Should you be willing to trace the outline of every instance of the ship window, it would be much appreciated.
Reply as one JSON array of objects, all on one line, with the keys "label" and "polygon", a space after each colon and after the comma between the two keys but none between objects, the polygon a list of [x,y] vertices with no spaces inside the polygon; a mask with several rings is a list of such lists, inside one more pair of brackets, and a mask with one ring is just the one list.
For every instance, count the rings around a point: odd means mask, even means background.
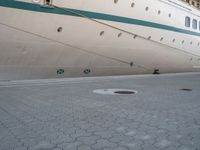
[{"label": "ship window", "polygon": [[193,27],[193,29],[197,29],[197,20],[195,19],[193,19],[192,29]]},{"label": "ship window", "polygon": [[118,37],[121,37],[122,35],[122,33],[120,33],[119,32]]},{"label": "ship window", "polygon": [[192,0],[192,5],[195,6],[194,0],[193,2]]},{"label": "ship window", "polygon": [[100,34],[100,36],[103,36],[104,32],[105,31],[101,31]]},{"label": "ship window", "polygon": [[47,5],[51,5],[52,4],[52,0],[44,0],[44,4]]},{"label": "ship window", "polygon": [[199,31],[200,29],[200,20],[199,22]]},{"label": "ship window", "polygon": [[185,25],[186,27],[190,27],[190,17],[187,16],[185,19]]},{"label": "ship window", "polygon": [[135,5],[134,1],[131,5],[131,7],[134,7]]}]

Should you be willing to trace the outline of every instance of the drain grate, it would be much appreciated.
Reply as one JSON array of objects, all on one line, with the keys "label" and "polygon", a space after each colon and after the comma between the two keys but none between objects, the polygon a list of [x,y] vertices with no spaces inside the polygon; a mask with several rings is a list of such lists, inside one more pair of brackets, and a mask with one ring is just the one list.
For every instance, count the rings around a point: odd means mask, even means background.
[{"label": "drain grate", "polygon": [[186,88],[184,88],[179,90],[183,91],[192,91],[192,89]]},{"label": "drain grate", "polygon": [[107,95],[130,95],[137,94],[137,91],[129,89],[97,89],[92,91],[94,92],[92,93]]},{"label": "drain grate", "polygon": [[113,93],[120,94],[135,94],[135,91],[116,91]]}]

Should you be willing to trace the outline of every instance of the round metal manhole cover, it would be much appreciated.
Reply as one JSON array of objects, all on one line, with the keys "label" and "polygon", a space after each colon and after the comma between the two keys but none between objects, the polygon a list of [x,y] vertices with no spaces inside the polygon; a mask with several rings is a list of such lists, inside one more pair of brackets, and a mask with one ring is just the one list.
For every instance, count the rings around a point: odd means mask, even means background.
[{"label": "round metal manhole cover", "polygon": [[138,92],[134,90],[128,89],[95,89],[97,90],[93,90],[93,93],[105,95],[131,95],[139,93]]}]

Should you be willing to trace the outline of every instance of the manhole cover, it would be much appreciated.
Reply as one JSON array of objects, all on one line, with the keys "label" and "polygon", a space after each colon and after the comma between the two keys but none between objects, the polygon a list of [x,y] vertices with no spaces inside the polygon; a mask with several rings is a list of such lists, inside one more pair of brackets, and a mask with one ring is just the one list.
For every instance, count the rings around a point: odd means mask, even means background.
[{"label": "manhole cover", "polygon": [[137,91],[129,89],[97,89],[93,91],[93,93],[107,95],[128,95],[137,94]]},{"label": "manhole cover", "polygon": [[184,88],[179,90],[183,91],[192,91],[192,89],[186,88]]}]

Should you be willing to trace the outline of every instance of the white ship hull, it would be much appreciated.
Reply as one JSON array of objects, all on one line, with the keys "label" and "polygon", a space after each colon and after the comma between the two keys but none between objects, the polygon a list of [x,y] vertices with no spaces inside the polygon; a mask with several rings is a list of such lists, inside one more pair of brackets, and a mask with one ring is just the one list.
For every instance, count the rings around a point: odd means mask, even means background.
[{"label": "white ship hull", "polygon": [[[134,8],[130,7],[130,2],[125,0],[114,5],[113,1],[109,4],[104,0],[94,2],[91,0],[78,1],[71,0],[63,2],[53,2],[54,5],[62,8],[58,8],[50,6],[43,6],[24,0],[24,3],[31,6],[30,10],[23,8],[13,8],[16,6],[5,6],[5,1],[0,3],[0,80],[32,79],[89,76],[112,75],[123,75],[136,74],[153,73],[156,68],[161,73],[188,72],[200,70],[200,48],[199,44],[200,38],[199,31],[191,31],[188,29],[184,29],[184,19],[187,12],[159,1],[151,0],[151,2],[141,1],[135,4]],[[153,22],[164,25],[159,27],[150,27],[148,24],[144,25],[138,25],[136,20],[135,23],[127,23],[119,21],[112,21],[114,17],[109,19],[101,19],[101,17],[111,17],[111,15],[119,19],[121,16],[126,22],[126,18],[133,19],[143,20],[143,23]],[[178,31],[169,31],[169,29],[160,29],[165,26],[181,29],[192,34],[182,33]],[[91,18],[85,14],[86,10],[98,18]],[[78,11],[70,12],[74,10],[84,10],[84,13],[76,14]],[[37,5],[42,10],[32,10]],[[145,12],[145,5],[149,6],[149,11]],[[156,13],[161,8],[161,15]],[[8,0],[8,3],[13,3],[13,0]],[[168,16],[168,11],[171,15],[170,19]],[[100,20],[97,16],[101,13]],[[132,15],[131,11],[136,11]],[[63,8],[71,8],[64,10]],[[60,28],[60,32],[56,31]],[[62,12],[67,14],[60,14]]]}]

